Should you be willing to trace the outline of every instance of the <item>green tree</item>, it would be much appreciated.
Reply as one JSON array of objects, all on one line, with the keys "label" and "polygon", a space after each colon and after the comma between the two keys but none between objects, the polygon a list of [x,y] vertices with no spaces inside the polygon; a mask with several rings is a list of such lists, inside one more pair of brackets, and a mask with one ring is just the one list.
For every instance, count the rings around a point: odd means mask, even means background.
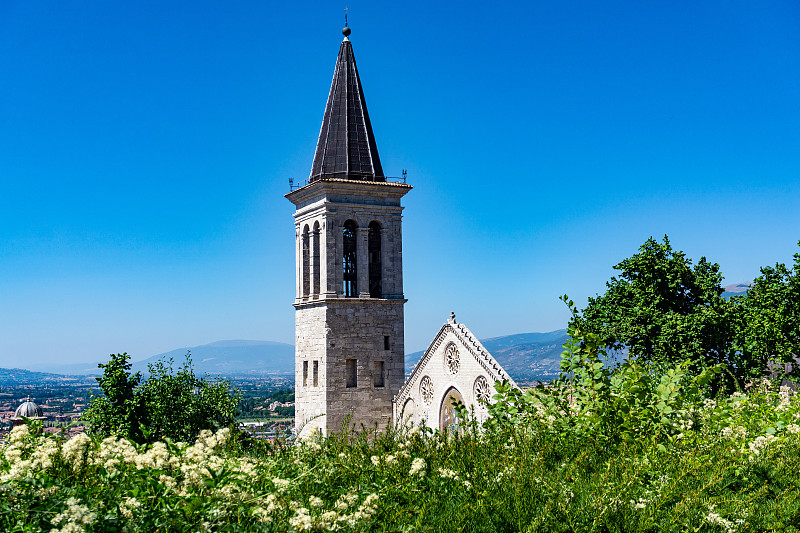
[{"label": "green tree", "polygon": [[737,320],[736,348],[743,356],[757,364],[751,365],[751,377],[760,376],[770,360],[790,362],[795,358],[800,358],[800,253],[795,253],[793,269],[782,263],[762,268],[760,277],[756,278],[747,293],[733,298]]},{"label": "green tree", "polygon": [[126,353],[110,354],[111,358],[108,363],[101,363],[97,366],[103,369],[103,376],[96,378],[103,395],[92,399],[90,407],[83,417],[90,432],[101,435],[116,434],[137,441],[142,441],[141,425],[146,423],[146,410],[140,398],[137,394],[137,389],[142,381],[142,373],[131,374],[130,356]]},{"label": "green tree", "polygon": [[233,424],[240,394],[232,388],[229,380],[195,376],[190,358],[188,354],[186,360],[177,372],[173,371],[171,358],[168,363],[161,361],[149,365],[150,378],[143,383],[139,391],[147,407],[149,423],[147,429],[149,440],[157,440],[167,437],[175,440],[190,441],[203,429],[215,430]]},{"label": "green tree", "polygon": [[230,425],[235,421],[235,413],[239,398],[239,392],[234,390],[228,380],[195,376],[190,356],[187,352],[186,360],[176,373],[172,370],[172,360],[148,364],[150,376],[144,381],[140,373],[131,375],[129,357],[126,353],[111,356],[110,362],[99,366],[104,369],[103,377],[96,378],[104,395],[93,399],[84,418],[91,433],[103,436],[114,435],[126,437],[141,443],[167,438],[178,441],[190,441],[203,429],[213,430]]},{"label": "green tree", "polygon": [[589,299],[587,307],[573,317],[571,324],[586,332],[596,335],[605,346],[613,350],[628,349],[630,358],[642,363],[652,363],[672,366],[688,359],[705,368],[722,362],[735,368],[740,365],[732,346],[732,321],[730,315],[730,304],[723,299],[719,266],[702,257],[695,266],[683,252],[674,250],[665,235],[662,243],[650,237],[640,248],[638,252],[613,267],[621,273],[607,282],[605,294]]}]

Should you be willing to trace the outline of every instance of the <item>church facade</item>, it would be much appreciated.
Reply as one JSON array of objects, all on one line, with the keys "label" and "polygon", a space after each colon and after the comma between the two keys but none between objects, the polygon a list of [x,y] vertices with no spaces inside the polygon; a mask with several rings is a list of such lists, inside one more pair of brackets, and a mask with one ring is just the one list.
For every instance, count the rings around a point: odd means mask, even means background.
[{"label": "church facade", "polygon": [[398,423],[425,424],[438,429],[454,425],[454,401],[477,406],[477,414],[482,413],[477,398],[490,399],[494,381],[509,378],[493,358],[452,314],[407,380],[405,379],[404,304],[402,265],[402,199],[412,188],[404,179],[387,177],[383,172],[349,36],[350,29],[345,27],[309,178],[285,195],[295,206],[296,266],[295,329],[295,424],[300,435],[315,432],[327,433],[349,428],[385,428]]}]

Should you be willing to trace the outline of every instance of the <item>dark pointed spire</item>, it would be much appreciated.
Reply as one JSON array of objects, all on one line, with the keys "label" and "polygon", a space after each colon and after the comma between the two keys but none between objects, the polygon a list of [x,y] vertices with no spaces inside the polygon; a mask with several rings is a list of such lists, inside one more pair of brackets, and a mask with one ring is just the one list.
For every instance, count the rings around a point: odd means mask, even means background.
[{"label": "dark pointed spire", "polygon": [[346,26],[343,30],[344,38],[341,44],[314,158],[310,178],[311,182],[321,179],[328,178],[369,181],[385,181],[355,61],[351,43],[348,38],[351,29]]}]

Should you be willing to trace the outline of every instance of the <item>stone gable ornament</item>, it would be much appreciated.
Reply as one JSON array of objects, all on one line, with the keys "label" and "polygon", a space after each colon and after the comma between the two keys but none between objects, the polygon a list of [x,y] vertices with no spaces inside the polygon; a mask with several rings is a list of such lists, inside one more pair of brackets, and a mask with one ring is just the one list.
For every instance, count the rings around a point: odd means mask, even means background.
[{"label": "stone gable ornament", "polygon": [[[473,391],[475,399],[481,402],[488,402],[491,396],[490,387],[488,381],[485,377],[481,375],[476,379],[474,384]],[[479,402],[478,407],[485,409],[485,404]]]},{"label": "stone gable ornament", "polygon": [[453,375],[457,374],[460,368],[460,357],[458,349],[456,345],[452,342],[445,348],[445,364],[447,369],[449,373]]},{"label": "stone gable ornament", "polygon": [[432,402],[434,393],[433,382],[429,376],[424,376],[421,381],[420,386],[420,394],[422,398],[424,403],[429,406]]}]

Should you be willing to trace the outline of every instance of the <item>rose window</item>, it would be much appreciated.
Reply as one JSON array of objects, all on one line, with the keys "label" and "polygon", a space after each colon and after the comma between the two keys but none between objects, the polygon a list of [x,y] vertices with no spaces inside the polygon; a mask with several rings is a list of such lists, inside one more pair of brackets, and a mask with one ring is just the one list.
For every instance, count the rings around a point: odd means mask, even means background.
[{"label": "rose window", "polygon": [[447,347],[445,351],[445,362],[447,370],[453,375],[457,374],[460,368],[460,358],[458,350],[455,344],[451,343]]},{"label": "rose window", "polygon": [[433,382],[429,376],[424,376],[421,381],[420,386],[420,394],[423,400],[426,405],[430,405],[432,403],[434,391],[433,386]]},{"label": "rose window", "polygon": [[[488,402],[491,396],[490,386],[487,379],[483,376],[479,376],[476,380],[474,384],[474,395],[477,400],[484,402]],[[484,407],[481,403],[481,407]]]}]

